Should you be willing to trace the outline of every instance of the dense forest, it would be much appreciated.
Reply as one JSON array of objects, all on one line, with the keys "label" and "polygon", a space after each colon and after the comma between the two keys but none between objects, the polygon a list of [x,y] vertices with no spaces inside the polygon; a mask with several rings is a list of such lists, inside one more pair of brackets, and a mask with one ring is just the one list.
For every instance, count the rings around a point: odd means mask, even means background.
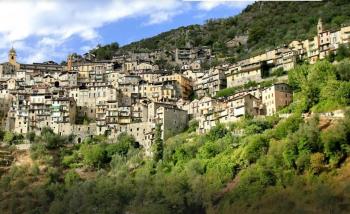
[{"label": "dense forest", "polygon": [[[349,169],[350,141],[350,115],[348,108],[350,101],[350,59],[345,59],[333,65],[327,60],[321,61],[314,65],[300,65],[288,73],[289,83],[295,91],[293,102],[289,107],[280,110],[280,113],[290,113],[289,117],[283,119],[276,116],[260,118],[244,117],[238,123],[226,124],[219,124],[206,134],[200,135],[195,132],[198,122],[191,121],[186,131],[163,142],[160,137],[160,128],[157,129],[153,158],[145,157],[143,151],[131,136],[122,133],[117,139],[110,141],[104,136],[97,136],[78,145],[70,145],[74,136],[57,136],[49,129],[44,129],[39,137],[32,133],[21,137],[8,132],[1,132],[0,139],[8,145],[19,144],[24,137],[34,143],[27,158],[25,155],[17,159],[23,161],[13,165],[9,171],[0,177],[0,210],[5,213],[233,213],[350,213],[350,173]],[[319,116],[316,112],[327,112],[342,108],[345,112],[344,119],[332,120]],[[301,116],[311,112],[316,113],[305,117]]]},{"label": "dense forest", "polygon": [[[322,18],[326,29],[340,28],[342,24],[349,24],[350,16],[350,2],[346,0],[325,0],[321,2],[257,2],[249,6],[238,15],[222,19],[213,19],[209,20],[203,25],[192,25],[176,29],[162,33],[154,37],[135,42],[120,48],[120,51],[130,50],[139,51],[151,51],[157,49],[171,50],[177,47],[183,47],[190,43],[192,47],[207,46],[212,48],[218,57],[226,56],[231,57],[235,60],[245,57],[249,55],[259,53],[268,49],[285,44],[293,40],[299,39],[300,40],[311,38],[316,34],[316,26],[319,18]],[[97,54],[98,58],[104,58],[106,54],[110,49],[108,45],[99,47],[100,51],[93,50]],[[227,42],[238,37],[238,44],[232,47],[228,47]],[[107,53],[106,59],[110,57]]]}]

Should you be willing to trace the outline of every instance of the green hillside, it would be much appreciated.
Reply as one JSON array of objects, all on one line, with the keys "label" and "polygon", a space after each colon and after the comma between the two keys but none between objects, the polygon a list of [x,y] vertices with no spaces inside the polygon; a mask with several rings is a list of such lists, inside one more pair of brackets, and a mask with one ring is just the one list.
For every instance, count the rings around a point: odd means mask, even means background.
[{"label": "green hillside", "polygon": [[[268,49],[291,41],[297,39],[304,39],[313,37],[316,33],[316,23],[321,16],[326,28],[337,28],[350,21],[350,2],[346,0],[326,0],[322,2],[257,2],[243,10],[241,14],[229,18],[208,20],[205,25],[194,25],[183,27],[159,34],[157,36],[132,43],[123,47],[122,50],[134,50],[139,51],[143,50],[166,49],[170,50],[176,47],[184,47],[188,42],[194,46],[207,46],[212,47],[215,52],[220,55],[242,57]],[[247,43],[234,48],[227,48],[225,43],[236,36],[248,36]]]},{"label": "green hillside", "polygon": [[[160,131],[156,131],[155,155],[153,159],[145,157],[143,151],[130,135],[122,134],[110,144],[105,136],[98,136],[73,146],[65,145],[72,142],[72,137],[57,136],[49,129],[43,130],[40,136],[30,135],[26,136],[34,143],[28,155],[16,156],[14,165],[0,179],[0,210],[5,213],[199,213],[350,213],[350,173],[349,169],[350,145],[350,115],[348,107],[350,103],[350,60],[346,59],[335,65],[322,60],[314,65],[302,65],[289,72],[289,83],[296,92],[291,106],[281,111],[291,113],[290,118],[282,119],[274,116],[259,119],[247,117],[234,124],[218,125],[204,135],[198,135],[195,130],[198,123],[194,121],[190,122],[188,130],[163,142],[160,138]],[[305,112],[328,112],[337,109],[344,109],[345,118],[335,119],[315,115],[305,119],[300,116]],[[18,143],[20,139],[9,132],[0,132],[0,140],[10,145]],[[243,135],[235,135],[239,130],[243,130]]]}]

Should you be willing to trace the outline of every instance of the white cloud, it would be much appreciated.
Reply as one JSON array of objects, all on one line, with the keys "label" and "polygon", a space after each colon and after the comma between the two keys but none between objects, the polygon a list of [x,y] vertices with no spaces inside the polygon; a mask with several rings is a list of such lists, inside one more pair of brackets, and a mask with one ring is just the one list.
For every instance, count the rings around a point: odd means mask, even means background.
[{"label": "white cloud", "polygon": [[[54,54],[51,51],[55,52],[57,47],[61,45],[72,36],[79,36],[82,40],[93,41],[99,38],[98,29],[106,24],[128,17],[147,16],[149,19],[148,24],[157,24],[169,20],[174,16],[176,11],[186,3],[178,0],[159,0],[155,1],[135,0],[101,0],[97,1],[93,0],[30,0],[12,1],[9,0],[5,1],[0,1],[0,37],[0,49],[8,48],[11,44],[28,40],[31,36],[41,38],[36,44],[31,44],[37,51],[34,56],[24,59],[27,63],[31,60],[45,60]],[[16,49],[29,49],[27,47],[14,45]]]},{"label": "white cloud", "polygon": [[239,8],[243,8],[250,4],[254,2],[253,0],[202,0],[204,1],[198,0],[198,8],[202,10],[209,11],[219,6],[223,6],[222,5],[230,7]]},{"label": "white cloud", "polygon": [[[157,24],[170,20],[175,16],[190,8],[192,4],[181,0],[17,0],[0,0],[0,41],[0,50],[8,50],[12,44],[17,49],[26,53],[27,55],[19,59],[28,63],[49,60],[53,57],[59,56],[65,58],[66,51],[74,51],[64,46],[73,36],[87,42],[89,47],[97,43],[100,38],[99,29],[105,25],[129,17],[145,17],[144,24],[148,25]],[[203,9],[209,10],[223,3],[209,3],[203,2],[198,6]]]}]

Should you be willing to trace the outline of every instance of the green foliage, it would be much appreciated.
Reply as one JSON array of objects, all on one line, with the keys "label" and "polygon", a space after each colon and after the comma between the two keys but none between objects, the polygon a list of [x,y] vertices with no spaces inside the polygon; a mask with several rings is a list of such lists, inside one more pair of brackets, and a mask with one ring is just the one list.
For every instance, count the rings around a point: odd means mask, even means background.
[{"label": "green foliage", "polygon": [[3,139],[4,142],[8,144],[11,144],[15,138],[15,137],[14,133],[10,132],[5,132]]},{"label": "green foliage", "polygon": [[265,137],[267,136],[261,135],[253,135],[248,137],[244,140],[244,144],[246,144],[242,156],[243,160],[249,164],[256,162],[260,157],[262,155],[266,154],[266,153],[268,149],[268,138]]},{"label": "green foliage", "polygon": [[36,137],[35,132],[28,132],[26,135],[27,140],[31,143],[33,143],[34,142]]},{"label": "green foliage", "polygon": [[335,68],[337,79],[341,81],[350,81],[350,59],[346,59],[338,63]]},{"label": "green foliage", "polygon": [[318,174],[326,167],[324,166],[325,160],[325,155],[322,153],[318,152],[311,155],[310,160],[310,167],[313,173]]},{"label": "green foliage", "polygon": [[337,50],[337,53],[335,59],[338,61],[340,61],[346,58],[349,58],[350,56],[350,46],[348,45],[341,44]]},{"label": "green foliage", "polygon": [[83,116],[78,115],[76,118],[76,119],[75,123],[81,125],[88,125],[93,122],[93,119],[89,118],[87,115],[83,115]]},{"label": "green foliage", "polygon": [[325,112],[335,110],[349,105],[350,103],[350,82],[346,82],[334,80],[331,80],[326,83],[326,85],[321,89],[320,94],[320,100],[318,104],[312,108],[315,112]]},{"label": "green foliage", "polygon": [[67,187],[70,187],[81,180],[80,176],[73,170],[71,170],[67,172],[64,177],[64,182]]},{"label": "green foliage", "polygon": [[106,164],[106,159],[107,157],[106,152],[101,144],[87,145],[89,144],[82,144],[80,148],[80,152],[82,156],[83,162],[83,163],[87,165],[87,166],[100,168],[105,162]]},{"label": "green foliage", "polygon": [[157,162],[163,158],[163,149],[164,151],[163,141],[161,135],[161,125],[159,124],[156,125],[155,133],[154,146],[154,150],[153,159]]},{"label": "green foliage", "polygon": [[295,97],[294,108],[296,112],[305,112],[310,110],[314,105],[318,104],[321,98],[321,90],[326,86],[328,82],[336,80],[335,68],[332,64],[327,61],[320,61],[313,65],[302,65],[294,69],[289,72],[289,83],[296,92]]},{"label": "green foliage", "polygon": [[226,88],[221,90],[216,93],[215,97],[219,98],[220,97],[227,97],[236,93],[237,89],[234,87],[230,88]]},{"label": "green foliage", "polygon": [[215,141],[219,139],[224,137],[228,132],[228,130],[226,128],[223,124],[218,124],[210,130],[207,135],[207,138],[211,141]]},{"label": "green foliage", "polygon": [[30,148],[30,154],[31,158],[35,160],[38,159],[42,158],[48,154],[48,151],[45,145],[41,143],[35,143],[37,144],[32,144]]},{"label": "green foliage", "polygon": [[199,122],[198,121],[193,119],[193,121],[192,119],[189,123],[189,126],[187,132],[192,133],[190,132],[195,132],[199,126]]},{"label": "green foliage", "polygon": [[249,81],[243,85],[241,86],[234,87],[228,88],[223,89],[217,92],[215,96],[217,98],[223,97],[227,97],[235,94],[236,92],[241,91],[247,89],[249,89],[260,86],[261,87],[268,87],[272,85],[276,80],[268,80],[266,81],[265,81],[258,83],[254,81]]},{"label": "green foliage", "polygon": [[275,76],[279,77],[287,74],[287,73],[284,69],[280,67],[280,68],[277,69],[272,72],[271,76]]},{"label": "green foliage", "polygon": [[287,166],[295,168],[300,172],[304,170],[309,168],[310,162],[310,154],[318,152],[322,150],[322,146],[320,138],[320,131],[318,127],[318,118],[313,118],[305,124],[301,124],[298,130],[288,136],[285,150],[283,154],[284,159]]},{"label": "green foliage", "polygon": [[[213,49],[217,56],[224,56],[233,57],[236,59],[243,59],[250,55],[257,54],[268,49],[281,45],[286,44],[293,40],[303,40],[313,37],[316,33],[317,20],[321,17],[326,29],[338,28],[349,20],[350,14],[349,15],[350,7],[347,1],[341,0],[336,1],[318,2],[257,2],[252,5],[247,7],[242,13],[237,16],[223,19],[213,19],[209,20],[203,25],[192,25],[165,32],[153,37],[132,43],[123,47],[122,50],[133,50],[138,51],[141,49],[148,50],[165,49],[169,51],[184,44],[189,43],[195,47],[202,46],[208,46]],[[226,48],[224,43],[233,39],[236,36],[248,36],[248,42],[233,48]],[[289,7],[289,10],[284,9]]]},{"label": "green foliage", "polygon": [[288,134],[295,132],[299,128],[299,124],[302,123],[303,120],[299,114],[294,114],[292,115],[286,119],[280,121],[271,133],[273,137],[277,139],[281,139],[285,138]]},{"label": "green foliage", "polygon": [[333,128],[326,131],[322,133],[321,138],[324,145],[324,153],[327,158],[332,166],[336,166],[349,154],[350,150],[349,139],[350,141],[350,120],[349,113],[347,113],[345,118],[342,122],[338,124]]},{"label": "green foliage", "polygon": [[119,44],[115,42],[112,43],[104,46],[99,45],[93,50],[89,52],[93,54],[94,54],[98,60],[111,60],[112,58],[119,49]]},{"label": "green foliage", "polygon": [[42,142],[44,142],[47,148],[50,149],[54,149],[58,148],[63,145],[72,143],[74,139],[74,137],[73,135],[65,136],[61,136],[54,133],[52,129],[46,127],[42,129],[40,137]]}]

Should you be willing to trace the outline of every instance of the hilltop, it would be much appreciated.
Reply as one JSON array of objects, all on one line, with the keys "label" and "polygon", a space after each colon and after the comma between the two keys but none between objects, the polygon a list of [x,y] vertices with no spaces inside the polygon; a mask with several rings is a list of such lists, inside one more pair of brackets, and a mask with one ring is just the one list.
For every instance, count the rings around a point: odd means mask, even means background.
[{"label": "hilltop", "polygon": [[121,50],[148,51],[159,49],[171,50],[175,48],[183,47],[190,43],[192,47],[205,46],[211,47],[218,56],[233,56],[240,58],[272,48],[289,42],[293,40],[302,40],[313,37],[316,33],[316,25],[319,18],[322,18],[324,24],[327,29],[339,28],[342,24],[346,24],[346,20],[350,20],[350,2],[345,0],[337,0],[331,1],[328,0],[320,2],[257,2],[249,6],[236,16],[222,19],[210,19],[203,25],[192,25],[168,31],[153,37],[141,40],[122,47]]}]

